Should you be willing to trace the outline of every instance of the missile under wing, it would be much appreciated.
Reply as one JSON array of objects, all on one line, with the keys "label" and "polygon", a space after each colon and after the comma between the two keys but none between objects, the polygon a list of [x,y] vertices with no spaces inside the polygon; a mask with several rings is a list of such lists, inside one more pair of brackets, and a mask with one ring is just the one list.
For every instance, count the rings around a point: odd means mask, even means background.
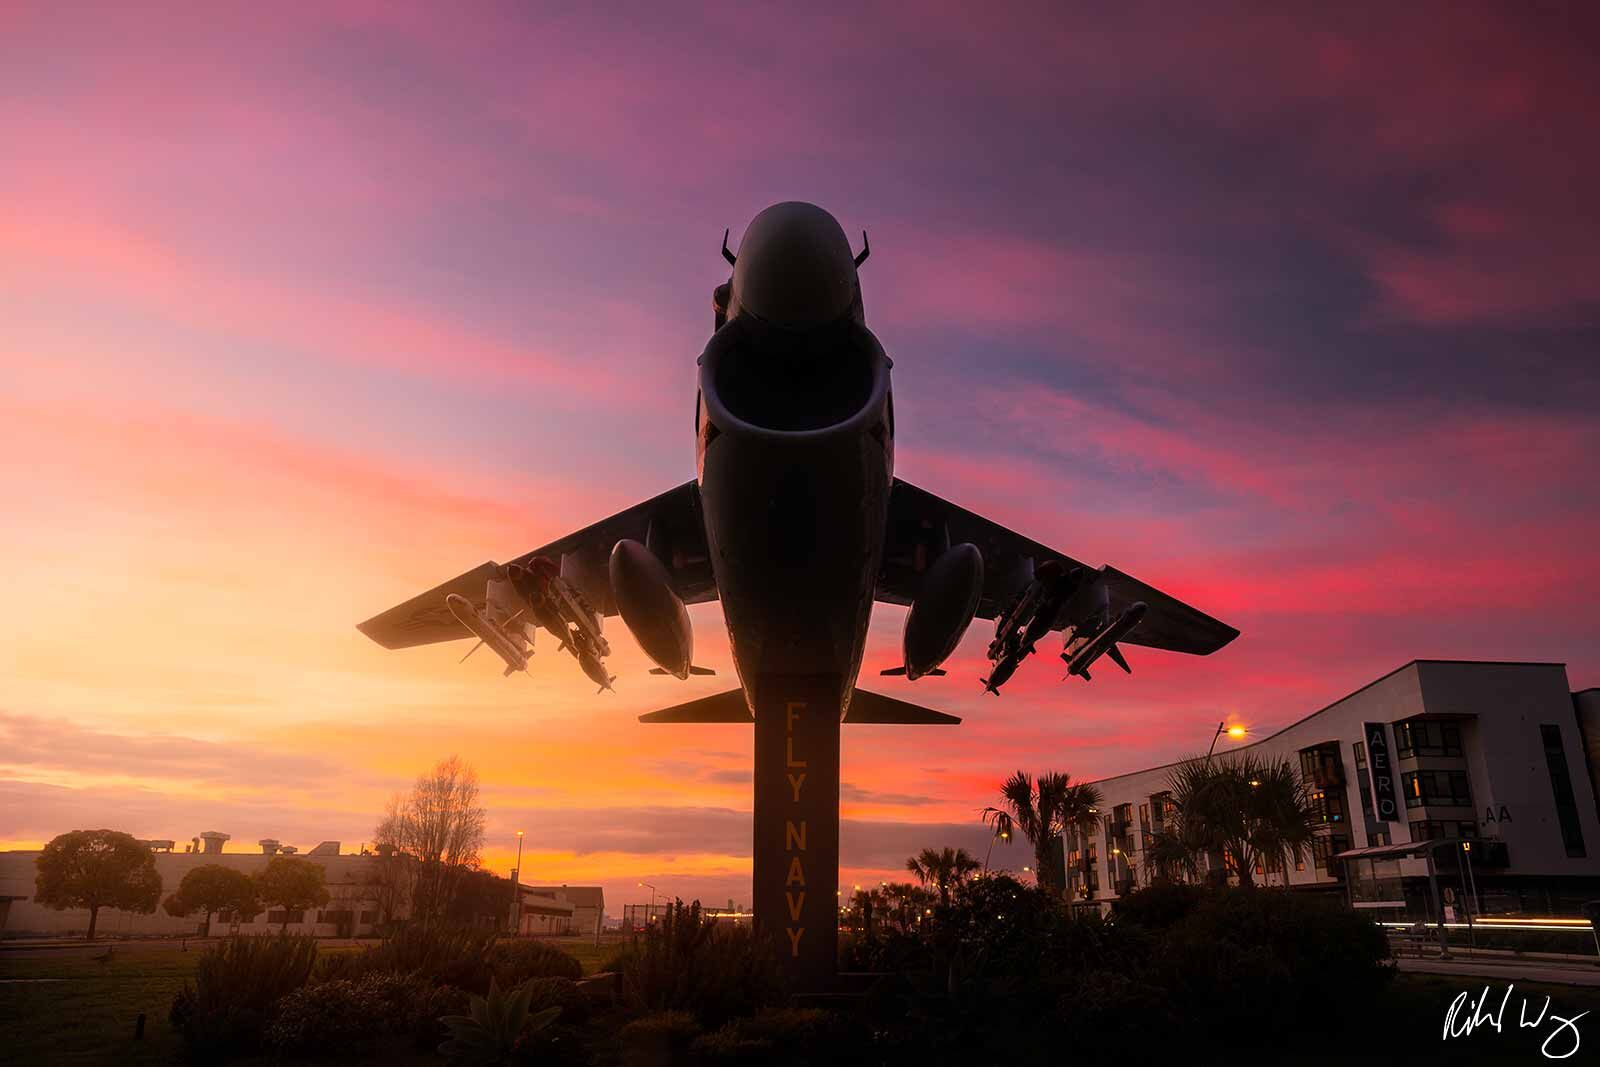
[{"label": "missile under wing", "polygon": [[[977,546],[984,558],[984,588],[975,614],[989,620],[1004,612],[1032,578],[1034,568],[1051,559],[1068,568],[1096,569],[899,478],[893,479],[884,557],[876,592],[877,601],[912,606],[922,586],[922,576],[947,546],[967,541]],[[1112,618],[1122,618],[1136,603],[1147,605],[1135,628],[1117,638],[1122,643],[1206,656],[1231,642],[1240,631],[1109,565],[1102,569]],[[1061,630],[1062,621],[1051,628]]]},{"label": "missile under wing", "polygon": [[[687,605],[717,600],[717,591],[710,564],[697,486],[688,482],[569,535],[519,555],[507,563],[527,564],[539,555],[559,562],[563,578],[581,592],[593,610],[604,617],[618,614],[606,577],[608,557],[617,541],[627,538],[644,542],[663,560],[675,594]],[[453,594],[463,598],[476,610],[484,609],[486,580],[497,571],[497,563],[487,562],[357,625],[361,632],[386,649],[399,649],[472,637],[472,633],[451,612],[445,601]]]}]

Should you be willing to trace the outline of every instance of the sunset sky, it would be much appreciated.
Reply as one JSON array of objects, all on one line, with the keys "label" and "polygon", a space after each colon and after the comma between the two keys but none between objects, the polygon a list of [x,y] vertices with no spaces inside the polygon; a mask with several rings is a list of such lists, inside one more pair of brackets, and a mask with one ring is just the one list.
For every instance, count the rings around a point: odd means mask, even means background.
[{"label": "sunset sky", "polygon": [[[1060,683],[1053,640],[997,698],[979,695],[985,628],[974,626],[943,679],[878,681],[896,662],[903,609],[877,609],[864,684],[966,717],[957,729],[846,728],[842,882],[879,880],[923,845],[985,845],[975,813],[1015,768],[1103,777],[1202,750],[1222,717],[1270,732],[1417,656],[1566,661],[1573,688],[1600,684],[1600,212],[1600,37],[1594,17],[1518,14],[1520,5],[1242,7],[1177,18],[1166,4],[1073,16],[1060,5],[847,5],[800,15],[750,3],[717,7],[398,3],[34,5],[0,0],[0,574],[0,847],[33,847],[68,829],[104,826],[181,841],[208,829],[300,845],[368,840],[385,798],[437,759],[455,752],[477,767],[490,816],[488,865],[504,873],[524,828],[527,880],[604,884],[613,915],[650,881],[670,896],[748,900],[751,731],[733,726],[641,727],[637,714],[728,687],[732,671],[718,605],[693,608],[698,654],[719,679],[658,679],[619,624],[612,631],[617,692],[600,696],[543,638],[528,678],[502,679],[487,653],[458,666],[465,644],[386,653],[353,624],[488,559],[506,559],[693,477],[694,362],[710,333],[721,238],[774,200],[812,199],[872,242],[862,281],[868,322],[895,360],[899,475],[1083,559],[1111,562],[1240,628],[1241,638],[1209,659],[1132,648],[1134,674]],[[1023,848],[1000,849],[998,865],[1031,863]]]}]

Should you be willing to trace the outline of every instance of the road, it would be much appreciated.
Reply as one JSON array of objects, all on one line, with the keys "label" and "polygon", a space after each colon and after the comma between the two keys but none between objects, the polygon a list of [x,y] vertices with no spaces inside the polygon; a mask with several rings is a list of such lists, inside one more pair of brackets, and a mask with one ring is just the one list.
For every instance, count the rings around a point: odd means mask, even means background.
[{"label": "road", "polygon": [[1514,982],[1533,982],[1579,986],[1600,987],[1600,966],[1593,964],[1564,964],[1541,961],[1513,962],[1497,960],[1454,958],[1450,960],[1404,957],[1396,962],[1401,973],[1418,973],[1483,978]]}]

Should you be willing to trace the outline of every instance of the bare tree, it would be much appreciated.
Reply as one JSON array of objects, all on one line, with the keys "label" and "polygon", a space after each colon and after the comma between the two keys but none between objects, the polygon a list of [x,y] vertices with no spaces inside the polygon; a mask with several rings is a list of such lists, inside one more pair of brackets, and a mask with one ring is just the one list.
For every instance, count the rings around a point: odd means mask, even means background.
[{"label": "bare tree", "polygon": [[[426,926],[442,923],[465,872],[477,869],[485,836],[486,811],[479,803],[479,789],[475,770],[454,755],[438,763],[430,773],[418,776],[408,797],[394,796],[373,835],[382,853],[387,846],[415,861],[411,877],[403,878],[399,870],[385,888],[391,895],[399,894],[404,882],[408,882],[412,918]],[[379,902],[392,910],[397,902],[392,899]]]}]

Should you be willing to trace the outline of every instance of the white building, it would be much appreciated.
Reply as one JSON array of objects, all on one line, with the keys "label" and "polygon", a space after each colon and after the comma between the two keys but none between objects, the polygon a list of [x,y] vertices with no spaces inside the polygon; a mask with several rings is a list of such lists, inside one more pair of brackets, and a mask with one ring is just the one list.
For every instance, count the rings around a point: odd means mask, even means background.
[{"label": "white building", "polygon": [[[1302,771],[1322,822],[1311,856],[1288,871],[1258,870],[1258,881],[1345,894],[1359,905],[1426,913],[1430,862],[1450,898],[1469,896],[1480,914],[1576,914],[1581,901],[1600,897],[1600,810],[1596,803],[1596,756],[1600,754],[1600,690],[1571,693],[1563,664],[1415,660],[1262,740],[1240,746],[1221,739],[1216,759],[1244,749],[1271,760],[1288,759]],[[1099,780],[1101,826],[1068,834],[1063,851],[1070,897],[1106,906],[1150,880],[1145,856],[1153,833],[1162,828],[1171,775],[1178,763]]]},{"label": "white building", "polygon": [[[248,923],[230,924],[213,917],[212,932],[266,933],[281,929],[287,917],[289,932],[322,936],[370,936],[381,921],[380,856],[339,854],[340,842],[328,841],[317,845],[301,857],[323,866],[330,900],[326,906],[286,915],[282,909],[267,910]],[[0,898],[13,897],[1,935],[83,935],[88,927],[87,909],[55,910],[33,901],[39,849],[0,851]],[[176,891],[185,874],[198,867],[213,863],[254,875],[276,854],[296,854],[299,850],[270,839],[260,842],[260,851],[253,853],[221,851],[228,835],[209,830],[194,839],[194,851],[172,852],[173,841],[146,841],[155,851],[155,863],[162,880],[162,899]],[[204,924],[205,916],[172,917],[160,906],[149,916],[102,907],[97,922],[97,936],[195,936]]]},{"label": "white building", "polygon": [[[569,933],[580,936],[593,936],[601,930],[604,922],[604,900],[602,886],[569,886],[564,884],[559,886],[521,886],[524,916],[530,907],[551,905],[567,909],[570,921]],[[519,932],[526,933],[554,932],[545,930],[528,929],[528,922],[524,919]]]}]

